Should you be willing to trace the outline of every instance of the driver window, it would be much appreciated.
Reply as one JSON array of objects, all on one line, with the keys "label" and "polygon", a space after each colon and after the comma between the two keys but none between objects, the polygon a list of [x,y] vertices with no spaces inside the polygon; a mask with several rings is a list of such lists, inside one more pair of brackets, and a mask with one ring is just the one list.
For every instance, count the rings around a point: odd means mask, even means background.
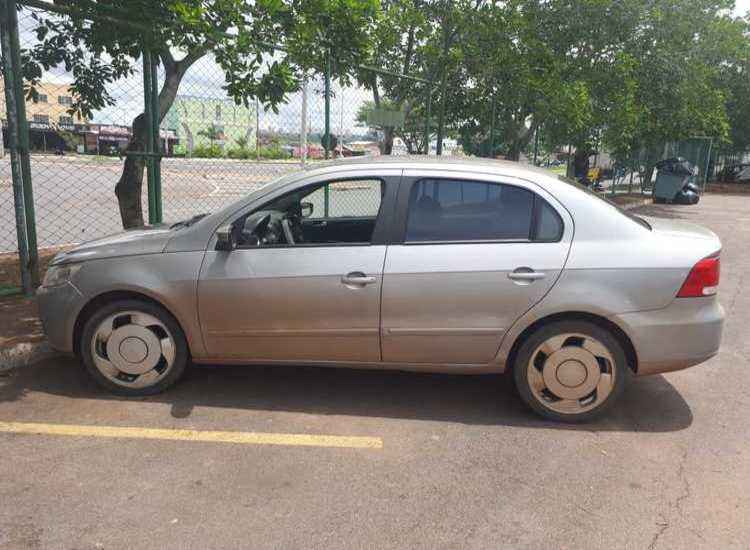
[{"label": "driver window", "polygon": [[352,244],[370,244],[384,191],[384,184],[380,179],[355,180],[333,181],[308,187],[282,196],[237,221],[235,226],[237,244],[242,247],[276,247]]},{"label": "driver window", "polygon": [[373,218],[377,217],[382,197],[383,185],[380,180],[348,180],[339,182],[332,182],[316,189],[303,198],[301,202],[310,202],[313,206],[313,213],[308,217],[312,219],[349,218],[369,217]]}]

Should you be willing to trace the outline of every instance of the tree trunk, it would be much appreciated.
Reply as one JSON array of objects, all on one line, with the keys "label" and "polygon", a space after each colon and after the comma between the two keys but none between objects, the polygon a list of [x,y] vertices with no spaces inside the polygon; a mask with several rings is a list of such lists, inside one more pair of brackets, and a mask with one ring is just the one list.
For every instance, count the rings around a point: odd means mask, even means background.
[{"label": "tree trunk", "polygon": [[584,147],[580,147],[576,149],[574,157],[574,176],[577,178],[582,178],[587,181],[589,166],[589,160],[591,153],[589,149]]},{"label": "tree trunk", "polygon": [[394,137],[394,127],[384,127],[383,130],[384,138],[381,147],[381,154],[386,155],[391,155],[392,153]]},{"label": "tree trunk", "polygon": [[[144,222],[141,198],[144,178],[145,157],[127,156],[124,162],[122,174],[115,187],[115,192],[118,202],[123,228],[126,229],[143,226]],[[159,94],[159,108],[158,119],[160,123],[164,118],[174,102],[181,81],[187,69],[198,58],[188,55],[185,60],[178,62],[165,63],[165,79]],[[144,113],[140,113],[132,122],[132,136],[125,150],[127,152],[142,152],[146,150],[147,134],[148,130]]]},{"label": "tree trunk", "polygon": [[[142,157],[126,156],[121,176],[115,187],[115,191],[118,201],[123,228],[127,229],[144,225],[141,197],[143,184],[145,162]],[[130,151],[145,151],[147,131],[145,120],[145,114],[141,113],[134,120],[132,127],[132,136],[126,148],[126,153]]]},{"label": "tree trunk", "polygon": [[514,140],[509,146],[508,151],[506,155],[506,159],[512,161],[519,161],[521,149],[520,144],[518,140]]}]

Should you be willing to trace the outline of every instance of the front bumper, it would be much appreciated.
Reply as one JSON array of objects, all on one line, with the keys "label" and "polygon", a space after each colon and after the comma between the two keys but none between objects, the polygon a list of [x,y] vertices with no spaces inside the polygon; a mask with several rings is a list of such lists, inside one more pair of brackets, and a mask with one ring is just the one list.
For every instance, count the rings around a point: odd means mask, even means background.
[{"label": "front bumper", "polygon": [[668,307],[657,310],[623,314],[613,317],[613,321],[623,328],[631,339],[638,358],[638,375],[646,375],[680,370],[703,362],[717,354],[720,346],[725,315],[722,307],[715,296],[703,298],[676,298]]},{"label": "front bumper", "polygon": [[56,350],[67,353],[73,353],[73,334],[76,317],[83,306],[84,298],[80,291],[71,283],[67,282],[63,285],[52,287],[40,287],[37,292],[37,299],[42,326],[50,344]]}]

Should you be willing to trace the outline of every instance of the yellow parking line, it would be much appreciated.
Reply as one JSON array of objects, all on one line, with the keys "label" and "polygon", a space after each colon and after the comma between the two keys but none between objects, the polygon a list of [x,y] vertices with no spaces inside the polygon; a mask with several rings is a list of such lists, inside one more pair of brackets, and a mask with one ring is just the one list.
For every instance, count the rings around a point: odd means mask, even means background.
[{"label": "yellow parking line", "polygon": [[0,433],[32,434],[39,435],[59,435],[79,437],[146,439],[181,441],[245,444],[350,448],[382,449],[383,443],[381,438],[369,437],[296,434],[243,432],[211,431],[103,426],[8,422],[0,422]]}]

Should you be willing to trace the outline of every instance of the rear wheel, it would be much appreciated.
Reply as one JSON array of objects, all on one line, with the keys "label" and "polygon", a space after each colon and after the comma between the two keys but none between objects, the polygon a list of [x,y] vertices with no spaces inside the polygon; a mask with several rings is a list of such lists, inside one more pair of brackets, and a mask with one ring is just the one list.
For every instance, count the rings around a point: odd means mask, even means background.
[{"label": "rear wheel", "polygon": [[514,377],[521,397],[538,414],[554,420],[568,422],[584,422],[597,417],[613,404],[622,392],[630,376],[630,372],[624,352],[619,342],[610,332],[595,324],[582,321],[561,321],[543,327],[528,338],[519,349],[514,366]]},{"label": "rear wheel", "polygon": [[127,396],[149,395],[161,392],[176,382],[184,372],[189,356],[187,343],[182,330],[174,318],[162,308],[153,304],[136,300],[123,300],[107,304],[88,319],[83,329],[80,348],[85,367],[96,381],[111,392]]}]

